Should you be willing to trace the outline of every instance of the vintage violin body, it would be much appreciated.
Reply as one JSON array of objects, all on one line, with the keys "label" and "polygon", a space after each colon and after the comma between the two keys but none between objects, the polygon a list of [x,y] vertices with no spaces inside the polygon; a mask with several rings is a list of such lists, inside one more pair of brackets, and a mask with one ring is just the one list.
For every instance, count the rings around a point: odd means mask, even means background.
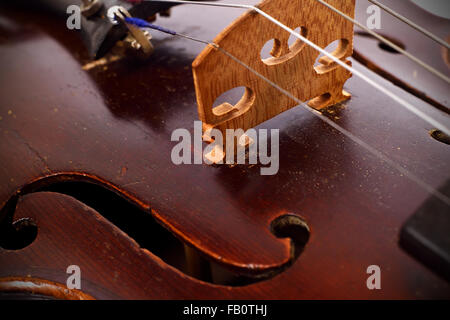
[{"label": "vintage violin body", "polygon": [[[85,69],[92,60],[77,33],[65,29],[65,21],[46,14],[1,4],[0,9],[0,187],[1,228],[0,243],[0,289],[2,297],[18,294],[23,298],[100,299],[391,299],[450,298],[450,283],[403,249],[398,243],[402,226],[431,195],[427,191],[302,108],[293,108],[261,124],[258,128],[279,128],[279,172],[274,175],[260,175],[261,165],[176,165],[171,161],[172,132],[180,127],[193,132],[198,113],[191,63],[206,45],[153,31],[154,52],[148,60],[124,59]],[[353,75],[343,86],[352,98],[321,111],[328,117],[421,178],[434,189],[440,188],[448,180],[449,146],[428,134],[434,128]],[[382,49],[375,40],[355,33],[352,66],[447,126],[449,89],[437,79],[417,71],[399,55]],[[181,5],[173,8],[171,17],[156,20],[168,28],[205,39],[212,39],[240,15],[239,11]],[[450,74],[441,47],[419,36],[396,38],[396,30],[386,18],[386,26],[379,32],[399,42],[446,74]],[[450,34],[450,22],[410,5],[402,8],[441,35]],[[381,267],[382,290],[369,290],[367,268],[373,265]],[[68,267],[75,265],[81,270],[81,289],[67,289]],[[367,2],[356,0],[356,19],[366,20]]]}]

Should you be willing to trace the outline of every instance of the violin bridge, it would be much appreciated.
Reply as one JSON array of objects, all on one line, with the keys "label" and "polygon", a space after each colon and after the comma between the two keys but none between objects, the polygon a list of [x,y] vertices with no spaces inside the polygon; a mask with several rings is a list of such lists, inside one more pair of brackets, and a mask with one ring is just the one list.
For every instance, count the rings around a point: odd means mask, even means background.
[{"label": "violin bridge", "polygon": [[[299,39],[289,45],[290,33],[253,11],[249,11],[236,20],[219,34],[213,42],[250,67],[299,99],[307,102],[313,108],[319,110],[343,101],[350,98],[350,94],[343,90],[344,83],[351,77],[351,73],[326,56],[320,57],[320,53]],[[192,66],[197,99],[199,117],[203,124],[203,131],[213,128],[221,131],[224,138],[226,129],[241,129],[245,131],[299,104],[243,66],[211,45],[205,48],[194,61]],[[315,0],[264,0],[258,7],[292,29],[297,29],[304,37],[323,48],[338,40],[338,47],[330,54],[350,65],[347,59],[353,53],[353,27],[352,23],[337,15]],[[215,100],[224,93],[236,87],[245,87],[244,93],[236,104],[225,102],[213,108]],[[328,3],[350,16],[354,18],[355,0],[327,0]],[[270,57],[262,59],[260,51],[270,39],[274,42]],[[216,162],[218,158],[215,154],[211,161]]]}]

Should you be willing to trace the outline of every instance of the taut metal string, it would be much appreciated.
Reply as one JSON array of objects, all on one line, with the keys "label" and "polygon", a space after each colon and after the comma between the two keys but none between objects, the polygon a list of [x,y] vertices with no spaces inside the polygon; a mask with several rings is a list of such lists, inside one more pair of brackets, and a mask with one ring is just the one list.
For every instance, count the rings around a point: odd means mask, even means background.
[{"label": "taut metal string", "polygon": [[445,81],[450,84],[450,78],[448,77],[431,66],[408,52],[384,37],[365,26],[356,20],[347,15],[341,11],[322,0],[315,0],[317,1],[331,10],[336,13],[340,15],[360,28],[364,30],[371,35],[380,41],[383,42],[402,54],[414,62],[427,70]]},{"label": "taut metal string", "polygon": [[386,156],[381,152],[347,130],[337,124],[316,110],[308,106],[307,104],[296,97],[291,93],[281,87],[240,60],[227,51],[220,47],[214,43],[209,43],[214,47],[235,61],[240,64],[259,77],[277,89],[282,93],[292,99],[308,111],[341,133],[376,157],[377,157],[421,187],[431,194],[435,196],[441,200],[450,207],[450,198],[445,195],[431,186],[409,171]]},{"label": "taut metal string", "polygon": [[179,36],[194,41],[209,45],[218,50],[253,73],[260,78],[278,90],[283,94],[295,101],[306,110],[314,115],[341,133],[376,157],[377,157],[421,187],[431,194],[435,196],[450,206],[450,198],[440,192],[403,167],[384,155],[384,154],[371,146],[347,130],[337,124],[330,119],[323,115],[318,111],[312,108],[289,92],[258,72],[242,61],[226,50],[222,48],[217,44],[211,41],[196,38],[157,26],[140,19],[132,18],[125,18],[126,23],[131,23],[144,28],[150,28],[176,36]]},{"label": "taut metal string", "polygon": [[[322,0],[315,0],[346,19],[359,27],[380,41],[386,44],[405,56],[428,71],[450,84],[450,78],[445,75],[434,68],[425,62],[408,52],[391,41],[375,32],[349,16],[344,13],[336,8],[330,5]],[[273,22],[281,26],[281,22],[280,22],[264,12],[255,6],[239,4],[231,4],[215,3],[203,1],[170,0],[142,0],[145,1],[156,2],[179,3],[199,5],[214,6],[225,7],[240,8],[251,9],[256,11]],[[295,33],[290,33],[293,34],[295,37]],[[274,22],[277,21],[278,23]]]},{"label": "taut metal string", "polygon": [[294,36],[328,57],[338,64],[363,80],[392,99],[411,112],[437,129],[450,136],[450,129],[436,120],[421,111],[411,104],[387,89],[359,71],[348,65],[316,44],[306,38],[255,6],[239,4],[228,4],[208,2],[177,0],[144,0],[146,1],[187,4],[235,8],[247,9],[254,10],[267,19],[285,30]]},{"label": "taut metal string", "polygon": [[422,33],[431,39],[435,41],[448,49],[450,49],[450,44],[444,40],[420,26],[415,23],[409,19],[403,16],[397,12],[385,5],[375,0],[366,0],[374,4],[393,16],[398,19],[405,23],[411,27]]}]

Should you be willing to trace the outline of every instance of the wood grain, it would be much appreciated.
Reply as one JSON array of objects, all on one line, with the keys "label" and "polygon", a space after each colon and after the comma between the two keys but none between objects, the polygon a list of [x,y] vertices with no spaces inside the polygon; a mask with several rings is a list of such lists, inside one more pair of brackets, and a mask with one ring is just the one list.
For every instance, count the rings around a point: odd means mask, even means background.
[{"label": "wood grain", "polygon": [[[430,194],[311,115],[294,108],[260,125],[264,128],[280,128],[280,172],[274,176],[259,176],[260,166],[215,167],[204,165],[174,165],[170,159],[172,131],[179,128],[193,129],[193,121],[198,118],[196,98],[190,65],[203,48],[195,43],[154,33],[155,53],[148,62],[122,61],[86,72],[82,69],[87,55],[76,35],[64,29],[65,22],[30,13],[2,10],[0,48],[0,201],[2,223],[11,199],[22,199],[14,217],[35,217],[42,229],[34,243],[20,251],[1,250],[0,277],[32,277],[65,284],[67,264],[85,263],[91,283],[86,293],[96,298],[177,298],[386,299],[450,298],[450,285],[404,252],[397,244],[399,228]],[[147,213],[184,243],[194,248],[205,257],[239,273],[259,275],[288,266],[283,272],[265,281],[241,287],[220,286],[190,278],[152,254],[142,254],[132,241],[89,209],[75,200],[56,194],[35,194],[39,187],[69,180],[88,181],[115,192]],[[350,78],[344,88],[352,94],[352,99],[323,113],[328,117],[419,176],[436,189],[448,178],[449,146],[430,138],[427,124],[357,79]],[[170,20],[162,20],[165,27],[208,39],[236,18],[236,11],[215,12],[180,6],[174,9]],[[270,228],[272,221],[287,212],[302,216],[311,229],[311,236],[299,258],[291,266],[290,239],[275,237]],[[428,105],[353,61],[355,67],[431,116],[447,124],[448,118]],[[366,268],[374,263],[382,269],[382,291],[368,290]],[[115,285],[111,270],[124,270],[121,279],[131,287]],[[94,244],[111,249],[115,267]],[[122,252],[134,258],[121,260]],[[72,229],[83,231],[81,239]],[[74,243],[84,245],[78,251]]]},{"label": "wood grain", "polygon": [[[288,42],[291,34],[255,12],[247,12],[226,28],[215,38],[214,42],[260,74],[289,92],[302,101],[317,109],[322,109],[350,98],[350,94],[343,90],[343,85],[351,75],[349,71],[339,66],[326,56],[320,58],[318,67],[313,65],[321,53],[297,39],[289,47]],[[299,104],[283,94],[255,74],[210,45],[204,49],[192,64],[197,98],[199,117],[203,124],[204,131],[212,128],[219,129],[225,138],[226,129],[241,129],[245,131]],[[324,48],[336,40],[340,41],[339,46],[332,54],[351,65],[347,58],[353,54],[353,24],[339,16],[335,15],[323,5],[314,0],[292,1],[265,0],[258,7],[292,29],[301,28],[302,36]],[[224,103],[213,108],[214,101],[224,92],[241,86],[246,88],[245,93],[237,104]],[[334,0],[329,3],[353,18],[356,1],[344,1]],[[265,43],[274,38],[274,45],[271,58],[262,59],[260,53]]]}]

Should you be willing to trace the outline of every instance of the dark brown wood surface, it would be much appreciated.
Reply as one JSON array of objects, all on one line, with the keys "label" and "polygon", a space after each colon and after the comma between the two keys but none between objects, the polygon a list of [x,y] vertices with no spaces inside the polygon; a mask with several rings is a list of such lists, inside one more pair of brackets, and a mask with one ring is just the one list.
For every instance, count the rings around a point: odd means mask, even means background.
[{"label": "dark brown wood surface", "polygon": [[[355,52],[354,56],[357,60],[409,92],[420,97],[435,107],[448,113],[450,104],[448,83],[422,68],[414,62],[386,46],[367,34],[364,30],[355,27]],[[450,64],[444,58],[448,51],[440,45],[396,18],[381,10],[381,29],[374,30],[410,53],[416,56],[444,74],[450,77]],[[383,4],[402,14],[415,23],[443,39],[448,39],[450,35],[450,20],[436,16],[417,7],[409,1],[384,0]],[[368,5],[367,1],[357,1],[357,14],[360,21],[365,22],[369,15],[365,13]]]},{"label": "dark brown wood surface", "polygon": [[[197,112],[190,64],[203,47],[199,44],[154,33],[156,51],[148,63],[123,61],[85,72],[81,67],[87,62],[86,53],[76,35],[66,30],[62,21],[35,14],[0,9],[0,204],[3,220],[14,213],[14,219],[31,218],[38,226],[37,237],[32,244],[20,250],[0,249],[0,278],[16,277],[65,283],[67,265],[78,264],[83,272],[82,292],[96,298],[272,298],[302,299],[335,298],[450,298],[450,285],[407,254],[397,245],[400,226],[430,194],[301,108],[295,108],[263,124],[259,128],[280,128],[280,170],[276,176],[260,176],[260,166],[174,165],[169,157],[175,142],[170,141],[171,132],[177,128],[192,129]],[[326,115],[437,189],[448,178],[449,148],[429,136],[430,126],[354,76],[344,88],[352,94],[352,100],[327,110]],[[184,243],[193,247],[205,257],[238,274],[267,279],[245,286],[230,286],[207,283],[188,276],[144,249],[93,209],[67,195],[38,191],[69,181],[92,183],[116,193],[145,212]],[[238,12],[181,6],[173,9],[173,16],[159,24],[209,40],[237,16]],[[272,221],[288,213],[302,217],[311,229],[310,238],[299,258],[292,262],[290,238],[277,238],[271,231]],[[448,116],[368,70],[354,60],[353,65],[397,94],[448,126]],[[374,263],[382,269],[382,290],[368,290],[366,268]]]}]

